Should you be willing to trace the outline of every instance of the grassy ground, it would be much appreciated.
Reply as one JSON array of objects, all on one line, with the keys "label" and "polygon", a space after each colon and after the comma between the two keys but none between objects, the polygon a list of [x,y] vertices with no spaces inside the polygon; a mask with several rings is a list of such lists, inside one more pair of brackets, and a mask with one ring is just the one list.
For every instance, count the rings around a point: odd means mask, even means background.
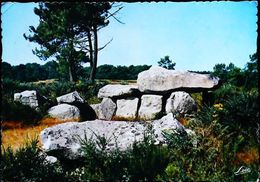
[{"label": "grassy ground", "polygon": [[24,145],[25,144],[27,140],[34,139],[36,138],[39,139],[39,135],[42,130],[46,128],[57,124],[64,123],[64,121],[60,121],[56,119],[50,118],[44,118],[46,119],[41,120],[39,125],[33,126],[22,126],[22,122],[14,122],[10,121],[6,122],[4,121],[2,125],[3,126],[2,139],[2,144],[4,148],[7,148],[9,146],[15,150]]},{"label": "grassy ground", "polygon": [[97,82],[107,82],[109,84],[114,84],[129,85],[136,85],[137,80],[115,80],[101,79],[97,79]]}]

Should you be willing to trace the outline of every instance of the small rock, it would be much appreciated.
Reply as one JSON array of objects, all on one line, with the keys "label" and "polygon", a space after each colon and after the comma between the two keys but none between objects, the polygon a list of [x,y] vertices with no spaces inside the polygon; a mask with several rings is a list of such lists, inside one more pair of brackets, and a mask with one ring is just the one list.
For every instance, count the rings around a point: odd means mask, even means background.
[{"label": "small rock", "polygon": [[80,118],[80,112],[78,108],[74,106],[67,104],[59,104],[59,105],[52,107],[48,110],[48,113],[51,117],[56,118],[60,120],[79,120]]},{"label": "small rock", "polygon": [[14,96],[14,101],[17,101],[25,105],[28,105],[33,108],[36,109],[39,105],[37,97],[37,92],[34,90],[27,90],[25,91],[24,91],[20,93],[15,93]]},{"label": "small rock", "polygon": [[51,156],[47,156],[45,159],[46,162],[50,163],[54,163],[58,162],[58,159],[55,157]]},{"label": "small rock", "polygon": [[84,103],[84,100],[82,99],[77,91],[76,91],[69,93],[56,98],[58,103],[58,104],[65,103],[70,103],[77,102]]}]

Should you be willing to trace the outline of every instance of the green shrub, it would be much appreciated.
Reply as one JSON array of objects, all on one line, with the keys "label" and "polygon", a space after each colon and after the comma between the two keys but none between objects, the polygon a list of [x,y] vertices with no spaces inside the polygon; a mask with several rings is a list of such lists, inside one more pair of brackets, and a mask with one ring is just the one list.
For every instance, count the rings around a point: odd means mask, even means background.
[{"label": "green shrub", "polygon": [[227,97],[233,96],[237,94],[241,91],[239,88],[229,83],[225,83],[227,84],[224,84],[219,88],[213,92],[213,95],[215,103],[217,103],[225,101],[225,100],[229,98]]},{"label": "green shrub", "polygon": [[40,181],[64,181],[64,177],[62,170],[58,164],[52,164],[45,161],[45,157],[42,155],[40,150],[37,146],[38,141],[34,139],[30,142],[29,142],[24,146],[20,148],[16,151],[14,151],[9,147],[3,150],[1,157],[1,169],[0,171],[1,181]]},{"label": "green shrub", "polygon": [[81,177],[86,181],[88,180],[101,181],[115,181],[122,180],[125,172],[124,173],[124,168],[126,165],[127,160],[125,154],[117,149],[114,151],[109,153],[106,151],[106,147],[109,140],[109,139],[105,138],[102,136],[97,136],[96,134],[97,139],[95,142],[91,139],[87,139],[86,136],[84,140],[81,140],[82,148],[82,149],[84,153],[85,161],[85,165],[84,165],[82,174],[85,174]]},{"label": "green shrub", "polygon": [[154,181],[156,180],[158,176],[162,175],[169,162],[169,157],[170,159],[169,153],[167,147],[159,146],[155,145],[154,135],[153,131],[152,131],[148,129],[145,133],[143,141],[138,143],[134,143],[133,148],[132,150],[128,151],[128,158],[129,164],[128,162],[127,170],[130,181]]},{"label": "green shrub", "polygon": [[224,107],[222,111],[219,113],[221,122],[225,123],[225,125],[229,125],[229,126],[237,129],[238,128],[245,130],[252,128],[256,128],[257,127],[257,123],[259,120],[259,115],[257,99],[257,94],[250,94],[242,92],[238,94],[230,97],[222,103]]},{"label": "green shrub", "polygon": [[159,174],[163,173],[167,165],[169,160],[168,151],[166,147],[156,146],[154,143],[154,135],[148,129],[144,137],[144,141],[140,142],[134,144],[133,147],[124,152],[118,150],[118,148],[111,152],[106,152],[106,147],[109,141],[109,139],[96,135],[97,139],[96,141],[86,138],[81,141],[85,159],[85,165],[81,169],[81,173],[85,181],[89,180],[110,181],[120,181],[124,180],[129,181],[136,181],[140,180],[145,181],[154,181]]},{"label": "green shrub", "polygon": [[220,123],[228,128],[228,133],[232,133],[234,135],[229,140],[235,152],[247,147],[255,147],[259,145],[259,141],[257,139],[259,127],[258,128],[259,114],[259,107],[257,101],[257,95],[255,94],[241,93],[231,97],[223,102],[223,109],[218,112],[219,120]]},{"label": "green shrub", "polygon": [[4,98],[2,100],[1,112],[1,116],[2,120],[7,121],[23,121],[24,124],[27,125],[37,124],[42,118],[44,116],[41,112],[37,111],[29,106],[28,105],[24,105],[18,102],[8,101]]},{"label": "green shrub", "polygon": [[[251,106],[244,111],[249,113],[247,120],[250,124],[249,120],[254,121],[253,117],[258,116],[252,111],[248,111],[249,108],[256,111],[252,103],[253,98],[249,99],[248,95],[241,98],[234,97],[231,104],[230,100],[226,101],[231,106],[225,106],[225,101],[223,104],[223,108],[217,107],[210,107],[204,106],[201,111],[197,114],[195,118],[191,119],[186,127],[190,128],[196,132],[196,137],[183,134],[165,133],[164,135],[170,151],[170,156],[172,156],[163,176],[161,176],[161,179],[167,181],[222,181],[223,179],[226,181],[245,181],[256,180],[258,176],[257,173],[259,164],[255,159],[250,163],[245,163],[245,161],[238,159],[236,154],[239,152],[249,148],[257,148],[258,145],[256,139],[247,135],[256,136],[256,133],[249,133],[247,127],[240,127],[236,122],[240,120],[234,120],[234,117],[238,114],[236,109],[239,107],[246,107]],[[250,168],[251,172],[241,175],[235,175],[235,173],[242,165]],[[224,112],[227,120],[224,123],[223,112]],[[196,142],[196,145],[192,144],[195,138]],[[242,115],[241,119],[245,120]],[[232,112],[234,108],[236,111]]]},{"label": "green shrub", "polygon": [[93,84],[87,81],[79,81],[78,83],[64,82],[54,82],[46,84],[47,83],[22,83],[15,81],[7,79],[3,81],[3,88],[2,93],[5,97],[12,101],[14,93],[19,92],[21,92],[25,90],[36,90],[40,95],[48,97],[50,99],[54,100],[59,96],[75,91],[75,90],[79,92],[82,97],[86,100],[87,100],[92,97],[97,96],[98,90],[106,84],[106,82],[101,82],[95,83]]}]

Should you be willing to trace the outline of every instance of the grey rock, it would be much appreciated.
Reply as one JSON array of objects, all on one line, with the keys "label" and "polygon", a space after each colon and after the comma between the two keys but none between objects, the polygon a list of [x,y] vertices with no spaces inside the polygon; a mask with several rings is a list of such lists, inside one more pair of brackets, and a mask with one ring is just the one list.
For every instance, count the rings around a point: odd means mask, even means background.
[{"label": "grey rock", "polygon": [[100,119],[107,120],[111,120],[114,114],[116,109],[116,104],[111,100],[113,99],[107,98],[103,98],[103,99],[99,106],[98,113],[98,118]]},{"label": "grey rock", "polygon": [[48,113],[51,117],[56,118],[62,120],[79,120],[80,118],[80,112],[78,108],[74,106],[67,104],[59,104],[59,105],[51,107],[48,111]]},{"label": "grey rock", "polygon": [[46,156],[45,161],[48,163],[54,163],[58,162],[58,159],[56,157],[52,156]]},{"label": "grey rock", "polygon": [[177,133],[181,132],[185,132],[185,129],[183,125],[176,119],[172,113],[170,113],[160,119],[156,120],[154,120],[152,124],[154,129],[155,129],[155,133],[154,131],[155,136],[157,136],[157,141],[161,143],[165,143],[165,140],[162,134],[163,131],[169,131]]},{"label": "grey rock", "polygon": [[37,92],[34,90],[28,90],[24,91],[20,93],[15,93],[14,96],[14,101],[16,101],[20,102],[25,105],[27,105],[35,109],[39,106],[38,100],[37,97]]},{"label": "grey rock", "polygon": [[82,99],[77,91],[76,91],[69,93],[56,98],[58,103],[58,104],[65,103],[70,103],[77,102],[84,103],[84,100]]},{"label": "grey rock", "polygon": [[160,67],[151,67],[150,69],[142,72],[138,74],[137,84],[140,91],[143,92],[151,93],[156,92],[164,92],[171,91],[179,89],[212,89],[216,87],[220,84],[219,79],[218,77],[212,77],[208,74],[201,74],[184,71],[168,70],[164,68]]},{"label": "grey rock", "polygon": [[80,141],[86,137],[88,140],[97,141],[97,136],[101,136],[106,138],[108,142],[106,148],[107,152],[115,150],[118,146],[119,151],[124,151],[133,145],[134,142],[138,142],[144,140],[144,133],[149,125],[154,129],[155,137],[155,143],[165,143],[162,132],[166,130],[183,130],[184,127],[174,118],[172,112],[166,116],[158,120],[152,121],[149,123],[151,124],[139,122],[119,121],[108,121],[98,120],[82,122],[69,122],[50,127],[45,129],[40,133],[40,137],[42,141],[44,151],[58,158],[62,157],[70,159],[77,159],[83,156],[83,152],[81,149],[81,143]]},{"label": "grey rock", "polygon": [[137,98],[129,98],[125,99],[121,99],[117,100],[117,104],[116,117],[128,120],[132,120],[136,119],[137,114],[138,104],[139,99]]},{"label": "grey rock", "polygon": [[165,111],[166,109],[166,113],[170,113],[171,112],[176,114],[178,113],[183,114],[190,113],[196,110],[197,106],[195,101],[188,93],[179,91],[180,92],[173,92],[169,98],[167,99],[166,106]]},{"label": "grey rock", "polygon": [[100,103],[98,104],[91,104],[90,107],[95,111],[97,118],[100,118],[100,113],[99,115],[100,110],[99,112],[100,108]]},{"label": "grey rock", "polygon": [[112,85],[113,84],[108,84],[100,89],[98,93],[98,98],[109,98],[123,96],[129,96],[135,91],[137,91],[137,86],[133,85],[122,85],[118,84]]},{"label": "grey rock", "polygon": [[144,120],[152,120],[156,118],[157,114],[159,114],[162,110],[162,96],[156,95],[143,95],[141,99],[141,105],[139,109],[138,115],[139,119]]}]

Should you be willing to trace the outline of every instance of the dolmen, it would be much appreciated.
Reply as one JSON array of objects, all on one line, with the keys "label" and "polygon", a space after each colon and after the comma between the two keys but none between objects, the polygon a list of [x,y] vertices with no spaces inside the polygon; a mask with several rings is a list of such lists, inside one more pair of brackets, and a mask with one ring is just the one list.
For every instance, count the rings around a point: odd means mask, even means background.
[{"label": "dolmen", "polygon": [[[99,136],[104,137],[108,142],[106,148],[108,152],[117,149],[124,151],[131,147],[136,142],[143,140],[145,131],[150,127],[154,131],[155,141],[156,144],[164,144],[165,140],[163,136],[163,132],[184,133],[194,136],[194,132],[184,127],[176,118],[177,115],[185,116],[196,112],[197,108],[197,104],[190,94],[194,92],[205,92],[213,90],[220,86],[220,82],[219,78],[206,74],[201,74],[185,71],[168,70],[160,67],[152,67],[149,69],[138,74],[137,84],[130,85],[109,84],[101,88],[97,95],[102,101],[97,104],[89,105],[80,95],[77,91],[62,95],[56,98],[56,104],[48,110],[49,116],[65,121],[74,121],[60,124],[45,129],[41,132],[40,137],[44,150],[48,155],[53,156],[61,160],[77,160],[83,157],[83,152],[81,149],[81,142],[84,138],[90,140],[97,141]],[[33,108],[38,109],[41,104],[42,97],[34,90],[28,90],[23,92],[14,94],[14,100],[20,102]]]},{"label": "dolmen", "polygon": [[[185,128],[176,118],[177,113],[183,115],[192,113],[196,111],[197,107],[195,100],[189,94],[195,92],[214,90],[219,86],[220,82],[219,78],[206,74],[193,73],[188,71],[184,72],[169,70],[159,67],[151,67],[150,69],[139,73],[136,85],[107,85],[101,88],[98,93],[98,98],[102,99],[101,103],[90,105],[96,116],[95,120],[85,120],[82,122],[69,122],[53,126],[45,129],[41,132],[40,137],[45,151],[49,155],[62,159],[75,160],[80,158],[84,155],[81,149],[81,142],[84,138],[90,140],[97,141],[98,136],[106,138],[108,142],[105,150],[112,151],[117,148],[122,151],[126,150],[136,142],[144,140],[144,133],[149,126],[153,129],[155,136],[155,144],[161,144],[165,143],[163,132],[184,133],[191,135],[195,134],[190,130]],[[58,98],[58,106],[64,104],[64,99],[68,105],[68,100],[72,100],[72,104],[77,100],[79,104],[82,101],[78,94],[74,93],[66,96],[67,99]]]},{"label": "dolmen", "polygon": [[98,98],[102,99],[102,103],[90,106],[95,110],[98,119],[111,120],[143,120],[141,121],[157,119],[161,116],[168,113],[181,114],[188,114],[196,111],[197,106],[194,99],[190,95],[189,93],[213,90],[220,85],[219,78],[206,74],[201,74],[184,71],[167,70],[167,69],[159,67],[152,67],[149,69],[138,74],[137,85],[107,85],[100,89],[98,93]]}]

